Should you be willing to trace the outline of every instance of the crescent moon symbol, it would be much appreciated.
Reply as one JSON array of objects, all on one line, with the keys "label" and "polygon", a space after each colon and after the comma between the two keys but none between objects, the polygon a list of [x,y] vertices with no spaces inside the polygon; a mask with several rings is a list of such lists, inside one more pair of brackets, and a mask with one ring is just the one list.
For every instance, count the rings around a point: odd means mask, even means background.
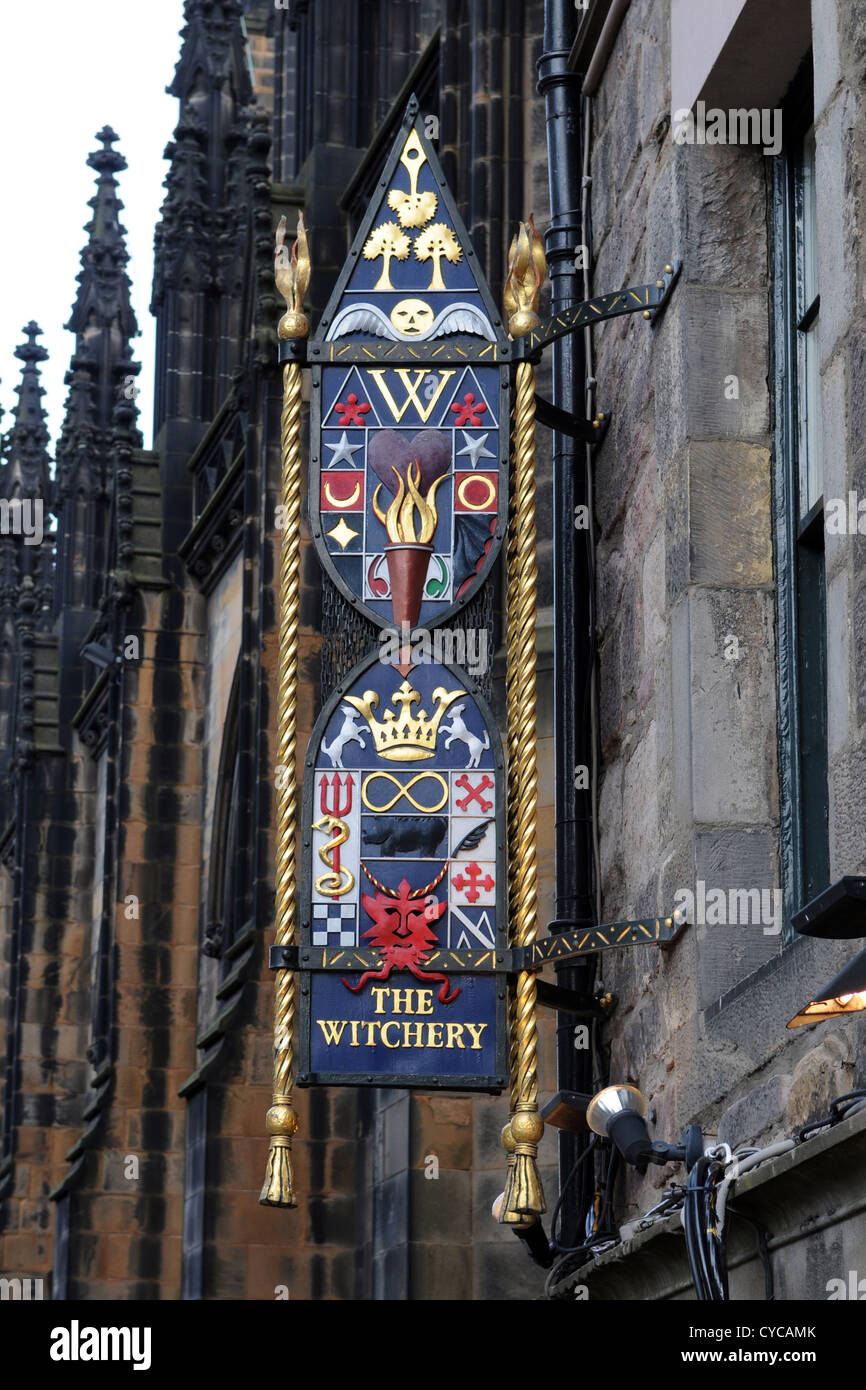
[{"label": "crescent moon symbol", "polygon": [[325,480],[324,485],[324,493],[327,500],[331,505],[340,508],[346,508],[351,506],[360,499],[361,485],[359,479],[355,484],[354,490],[350,496],[346,498],[336,498],[332,495],[330,485],[330,480]]}]

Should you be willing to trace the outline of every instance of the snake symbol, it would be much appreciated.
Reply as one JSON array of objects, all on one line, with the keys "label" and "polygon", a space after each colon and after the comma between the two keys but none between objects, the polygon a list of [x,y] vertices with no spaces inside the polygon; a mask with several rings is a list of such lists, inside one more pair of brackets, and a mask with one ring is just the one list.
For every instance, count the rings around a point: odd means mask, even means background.
[{"label": "snake symbol", "polygon": [[350,836],[349,828],[344,820],[334,816],[325,815],[312,824],[314,828],[332,837],[318,849],[319,857],[326,866],[329,872],[321,875],[315,880],[315,890],[320,894],[334,898],[344,895],[353,888],[355,880],[351,872],[340,863],[340,847],[347,842]]},{"label": "snake symbol", "polygon": [[[415,774],[405,784],[392,774],[384,771],[376,771],[366,777],[362,785],[362,801],[369,810],[378,813],[388,813],[404,796],[418,812],[431,814],[441,809],[447,801],[449,793],[447,781],[441,774],[429,771]],[[441,793],[439,799],[432,805],[423,805],[411,795],[411,790],[418,782],[422,783],[431,778]],[[369,791],[372,783],[378,779],[384,779],[397,789],[391,800],[376,806],[369,798]]]}]

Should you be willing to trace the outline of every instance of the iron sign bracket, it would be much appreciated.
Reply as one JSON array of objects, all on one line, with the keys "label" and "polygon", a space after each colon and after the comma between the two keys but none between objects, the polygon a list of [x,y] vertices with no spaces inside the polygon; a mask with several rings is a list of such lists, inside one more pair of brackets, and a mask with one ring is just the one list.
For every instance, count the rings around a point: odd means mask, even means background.
[{"label": "iron sign bracket", "polygon": [[589,1020],[607,1017],[612,1013],[617,1001],[616,995],[609,993],[589,997],[578,992],[540,979],[537,983],[537,1001],[539,1005],[560,1012],[567,1013],[579,1019]]},{"label": "iron sign bracket", "polygon": [[558,339],[576,331],[619,316],[640,312],[654,327],[664,311],[682,271],[682,261],[678,259],[667,264],[662,274],[653,282],[594,297],[584,301],[545,320],[514,344],[514,359],[538,360],[545,348]]},{"label": "iron sign bracket", "polygon": [[[479,973],[510,974],[539,970],[550,961],[562,961],[602,950],[635,945],[671,946],[687,924],[683,909],[676,909],[670,916],[596,925],[586,923],[578,924],[571,921],[551,922],[550,926],[564,929],[523,947],[500,950],[456,950],[440,948],[425,961],[422,968],[439,969],[445,968],[451,973]],[[364,948],[310,947],[271,945],[269,957],[269,969],[279,969],[354,972],[360,969],[375,968],[382,963],[376,951]]]},{"label": "iron sign bracket", "polygon": [[601,950],[642,944],[670,946],[687,924],[683,909],[676,909],[670,916],[655,918],[648,918],[594,926],[588,923],[579,925],[570,921],[551,922],[550,927],[563,927],[561,931],[538,940],[528,946],[512,948],[509,954],[512,972],[538,970],[550,961],[559,961],[575,958]]},{"label": "iron sign bracket", "polygon": [[539,423],[559,433],[567,435],[592,446],[597,446],[602,442],[610,426],[610,412],[598,412],[594,419],[588,420],[570,414],[535,393],[536,419]]}]

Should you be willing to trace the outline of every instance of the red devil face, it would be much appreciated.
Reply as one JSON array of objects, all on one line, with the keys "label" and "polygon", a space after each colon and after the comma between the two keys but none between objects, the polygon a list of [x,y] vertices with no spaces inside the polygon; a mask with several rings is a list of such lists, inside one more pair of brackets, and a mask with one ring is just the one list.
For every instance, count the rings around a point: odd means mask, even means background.
[{"label": "red devil face", "polygon": [[432,895],[422,898],[412,898],[410,885],[404,877],[399,886],[398,894],[395,898],[378,891],[374,898],[364,893],[362,899],[364,909],[375,924],[363,934],[375,946],[384,952],[398,950],[404,959],[421,960],[423,952],[439,943],[430,923],[439,919],[446,910],[446,902],[440,902]]},{"label": "red devil face", "polygon": [[343,983],[352,993],[358,993],[370,979],[384,980],[390,978],[392,971],[408,970],[418,979],[428,983],[439,982],[438,1000],[445,1005],[460,995],[460,988],[450,991],[448,977],[422,968],[431,949],[439,943],[431,924],[439,919],[446,910],[447,902],[440,902],[433,891],[415,890],[415,898],[406,878],[401,881],[397,895],[379,888],[374,898],[364,893],[362,900],[364,908],[374,925],[363,934],[379,952],[382,962],[381,970],[365,970],[356,986],[343,977]]}]

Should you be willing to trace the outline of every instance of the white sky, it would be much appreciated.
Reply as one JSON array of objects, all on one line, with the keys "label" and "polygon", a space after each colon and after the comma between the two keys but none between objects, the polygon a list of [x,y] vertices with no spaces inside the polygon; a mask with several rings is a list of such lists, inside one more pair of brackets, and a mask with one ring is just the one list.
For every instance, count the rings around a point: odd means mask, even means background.
[{"label": "white sky", "polygon": [[[3,267],[0,305],[0,403],[10,412],[22,363],[12,354],[23,338],[21,327],[32,318],[39,324],[50,359],[41,366],[52,448],[61,427],[66,390],[62,382],[74,347],[74,335],[65,331],[77,287],[76,281],[97,174],[85,160],[99,145],[94,134],[107,123],[121,136],[117,145],[130,167],[118,175],[130,262],[133,305],[142,336],[133,341],[133,358],[142,362],[139,426],[147,448],[152,442],[154,323],[149,311],[153,258],[153,234],[164,195],[162,184],[168,166],[161,156],[177,122],[178,102],[166,94],[179,53],[184,0],[37,0],[13,5],[7,0],[2,7],[2,40],[0,44],[0,119],[4,213],[0,221],[0,263]],[[8,412],[0,425],[5,433],[12,425]]]}]

